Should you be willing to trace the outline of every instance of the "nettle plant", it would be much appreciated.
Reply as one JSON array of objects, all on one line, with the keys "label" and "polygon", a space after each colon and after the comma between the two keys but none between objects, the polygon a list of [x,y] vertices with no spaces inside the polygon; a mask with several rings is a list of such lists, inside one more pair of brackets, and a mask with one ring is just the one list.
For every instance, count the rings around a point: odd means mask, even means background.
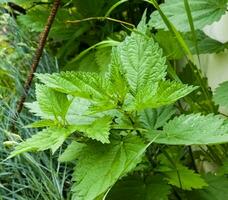
[{"label": "nettle plant", "polygon": [[15,156],[24,152],[51,150],[55,152],[62,146],[67,149],[59,156],[59,161],[75,164],[74,171],[72,175],[72,199],[77,200],[112,199],[167,199],[169,195],[178,195],[179,191],[207,188],[211,177],[201,177],[200,174],[190,168],[188,146],[193,145],[207,145],[228,142],[228,125],[222,117],[211,114],[204,116],[200,114],[193,114],[183,115],[172,105],[179,99],[184,97],[196,89],[196,86],[190,86],[167,79],[167,69],[166,60],[159,45],[154,40],[148,29],[144,16],[137,28],[122,42],[112,49],[111,62],[108,67],[106,73],[102,74],[89,72],[65,72],[50,74],[36,74],[42,84],[36,84],[36,102],[26,104],[30,111],[42,119],[28,126],[36,128],[44,127],[44,129],[25,141],[19,144],[12,153],[11,157]]}]

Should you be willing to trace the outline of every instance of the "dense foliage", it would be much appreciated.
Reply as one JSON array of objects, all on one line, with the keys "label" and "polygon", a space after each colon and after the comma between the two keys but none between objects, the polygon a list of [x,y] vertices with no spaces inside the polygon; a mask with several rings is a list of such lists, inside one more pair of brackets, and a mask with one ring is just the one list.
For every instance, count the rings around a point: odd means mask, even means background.
[{"label": "dense foliage", "polygon": [[[15,110],[15,99],[9,95],[12,90],[18,98],[22,87],[17,85],[25,78],[28,68],[23,68],[18,76],[12,73],[5,63],[11,63],[23,66],[25,55],[30,59],[34,51],[34,43],[26,40],[35,40],[38,32],[42,31],[53,1],[11,0],[25,10],[23,13],[14,10],[9,3],[2,3],[2,9],[10,14],[1,14],[16,23],[7,26],[17,28],[22,42],[5,36],[0,44],[7,47],[0,54],[8,59],[0,65],[0,75],[5,76],[0,82],[1,103],[5,105],[1,111],[2,126],[1,131],[4,135],[5,145],[14,148],[6,160],[1,162],[0,187],[4,199],[63,199],[82,200],[125,199],[134,200],[197,199],[208,200],[213,199],[224,200],[228,198],[227,159],[228,125],[227,116],[219,108],[228,106],[228,86],[227,82],[220,85],[213,94],[201,70],[200,54],[223,52],[228,47],[227,43],[223,44],[209,37],[203,32],[203,28],[220,19],[227,10],[227,0],[169,0],[164,1],[146,0],[119,1],[115,0],[106,1],[102,0],[63,0],[52,28],[47,46],[39,67],[34,87],[35,98],[31,95],[22,114],[16,123],[17,132],[12,133],[8,124],[15,123],[12,116],[5,117],[9,111]],[[8,174],[13,161],[25,171],[20,174],[12,173],[12,181],[6,180],[4,173]],[[25,185],[32,182],[31,187],[19,189],[18,185]],[[15,44],[18,49],[15,53],[8,47]],[[35,175],[27,172],[25,168],[39,172]],[[39,156],[25,152],[42,151]],[[58,72],[53,61],[55,57],[59,67]],[[3,146],[1,150],[6,158],[7,151]],[[20,178],[27,181],[18,184]],[[24,38],[25,32],[30,33]]]}]

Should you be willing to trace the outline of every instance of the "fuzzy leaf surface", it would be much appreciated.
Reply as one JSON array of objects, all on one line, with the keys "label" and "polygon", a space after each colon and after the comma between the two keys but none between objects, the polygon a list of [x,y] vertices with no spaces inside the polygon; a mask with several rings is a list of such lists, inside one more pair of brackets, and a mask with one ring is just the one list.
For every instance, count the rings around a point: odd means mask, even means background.
[{"label": "fuzzy leaf surface", "polygon": [[[199,114],[191,114],[189,115],[182,115],[171,120],[164,125],[163,129],[160,133],[159,137],[157,138],[155,142],[158,143],[173,145],[192,145],[215,144],[224,143],[228,142],[228,126],[224,119],[219,116],[215,116],[211,114],[206,116],[203,116]],[[152,132],[148,135],[153,138],[158,133]]]},{"label": "fuzzy leaf surface", "polygon": [[150,92],[156,91],[156,83],[164,78],[166,74],[166,70],[165,59],[162,55],[162,51],[158,44],[154,42],[154,40],[146,35],[147,31],[147,26],[145,22],[145,16],[138,26],[137,29],[138,32],[132,32],[131,36],[126,37],[125,41],[118,47],[120,57],[123,70],[129,85],[131,92],[136,96],[139,91],[145,88],[149,88]]},{"label": "fuzzy leaf surface", "polygon": [[146,145],[139,138],[135,136],[130,136],[125,138],[122,140],[112,140],[111,144],[107,144],[103,145],[99,143],[91,143],[89,144],[79,152],[78,160],[73,177],[74,184],[72,190],[74,192],[73,199],[82,200],[93,200],[105,192],[121,177],[133,169],[140,161],[143,154],[146,149]]},{"label": "fuzzy leaf surface", "polygon": [[205,179],[201,178],[199,174],[194,173],[194,171],[189,169],[186,167],[180,164],[177,164],[175,167],[173,166],[169,168],[164,168],[164,170],[160,170],[167,176],[166,180],[167,180],[169,184],[176,186],[185,190],[190,190],[194,188],[196,189],[200,189],[208,185],[207,184],[204,180]]},{"label": "fuzzy leaf surface", "polygon": [[187,95],[196,89],[197,87],[190,86],[177,82],[165,81],[161,81],[158,85],[158,87],[156,93],[153,95],[147,95],[146,91],[141,91],[140,94],[136,100],[136,106],[137,110],[141,110],[145,108],[156,108],[174,103],[175,102],[179,99]]},{"label": "fuzzy leaf surface", "polygon": [[74,128],[73,127],[63,128],[57,127],[53,127],[55,128],[50,128],[44,129],[25,141],[19,144],[11,154],[10,157],[11,157],[15,156],[24,152],[39,151],[43,151],[49,149],[51,149],[53,153],[59,148],[70,134],[74,132]]},{"label": "fuzzy leaf surface", "polygon": [[95,120],[90,124],[84,125],[75,125],[75,128],[77,131],[84,132],[86,136],[90,138],[95,139],[103,143],[109,143],[109,136],[110,132],[109,132],[111,127],[110,126],[112,120],[109,116],[105,116],[100,118],[99,118]]},{"label": "fuzzy leaf surface", "polygon": [[39,107],[42,112],[43,113],[49,116],[52,116],[57,119],[58,117],[62,117],[60,118],[65,119],[66,114],[68,110],[70,103],[68,100],[66,95],[62,93],[55,91],[50,88],[46,87],[47,86],[37,84],[36,87],[36,96],[38,104]]}]

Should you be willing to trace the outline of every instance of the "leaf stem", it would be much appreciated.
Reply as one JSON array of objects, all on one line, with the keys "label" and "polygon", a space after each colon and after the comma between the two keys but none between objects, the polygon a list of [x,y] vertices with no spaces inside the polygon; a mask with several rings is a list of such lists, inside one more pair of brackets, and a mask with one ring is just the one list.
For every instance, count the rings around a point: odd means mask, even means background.
[{"label": "leaf stem", "polygon": [[113,18],[107,17],[103,16],[105,17],[92,17],[86,18],[79,20],[75,20],[71,21],[71,20],[66,21],[66,23],[75,23],[73,24],[78,23],[85,22],[93,20],[98,20],[102,21],[107,20],[115,22],[122,24],[124,24],[132,27],[135,28],[135,25],[131,24],[131,23],[120,20]]}]

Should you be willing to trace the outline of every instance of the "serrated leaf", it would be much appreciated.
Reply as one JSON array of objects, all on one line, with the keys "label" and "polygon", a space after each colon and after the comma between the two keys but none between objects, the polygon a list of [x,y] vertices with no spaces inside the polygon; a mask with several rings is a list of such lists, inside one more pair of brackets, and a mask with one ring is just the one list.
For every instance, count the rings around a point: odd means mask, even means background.
[{"label": "serrated leaf", "polygon": [[168,200],[168,195],[170,192],[171,187],[165,182],[161,176],[157,175],[149,177],[143,177],[135,175],[124,178],[115,184],[114,186],[109,192],[106,198],[108,200],[118,200],[122,199],[131,200]]},{"label": "serrated leaf", "polygon": [[149,94],[144,91],[141,91],[141,96],[136,99],[136,104],[137,110],[143,109],[146,108],[157,108],[162,106],[171,104],[175,102],[179,99],[187,95],[196,89],[197,87],[190,86],[177,82],[165,81],[163,81],[159,83],[156,93],[153,95],[146,95]]},{"label": "serrated leaf", "polygon": [[[113,92],[117,94],[117,98],[119,98],[119,102],[123,102],[125,97],[128,90],[127,82],[125,77],[124,76],[124,75],[121,63],[120,56],[118,49],[114,47],[112,50],[111,58],[111,62],[109,66],[108,71],[106,74],[107,78],[110,79],[113,90]],[[118,87],[118,91],[117,89]]]},{"label": "serrated leaf", "polygon": [[29,109],[29,111],[35,115],[36,116],[41,117],[45,119],[52,119],[52,117],[51,117],[45,113],[43,113],[39,106],[38,102],[36,101],[35,101],[31,103],[26,102],[28,103],[24,103],[25,107]]},{"label": "serrated leaf", "polygon": [[77,131],[84,132],[86,136],[90,138],[95,139],[103,143],[109,143],[110,125],[112,121],[112,118],[108,116],[104,116],[94,120],[91,124],[83,125],[76,125],[74,126]]},{"label": "serrated leaf", "polygon": [[59,148],[70,134],[74,132],[75,129],[72,127],[64,128],[58,127],[54,127],[52,128],[48,128],[41,131],[34,135],[30,138],[16,146],[15,150],[10,154],[10,157],[13,157],[24,152],[39,151],[43,151],[49,149],[51,149],[53,153]]},{"label": "serrated leaf", "polygon": [[[223,51],[228,48],[228,42],[224,43],[222,43],[218,41],[213,39],[208,36],[202,31],[198,30],[197,32],[196,30],[197,41],[197,45],[199,54],[205,54],[218,53]],[[197,53],[194,40],[191,33],[185,33],[187,34],[183,34],[183,36],[190,49],[193,54],[197,54]]]},{"label": "serrated leaf", "polygon": [[118,49],[121,61],[122,68],[129,85],[131,92],[135,97],[139,91],[147,89],[152,93],[156,90],[156,85],[155,83],[165,78],[166,72],[165,58],[162,55],[162,51],[158,45],[152,38],[146,35],[147,29],[145,22],[145,16],[137,27],[137,32],[132,32],[131,36],[126,37],[125,42],[121,43]]},{"label": "serrated leaf", "polygon": [[[225,14],[227,7],[227,0],[188,0],[194,24],[195,29],[202,29],[207,25],[209,25],[216,21],[218,21],[221,17],[221,16]],[[166,0],[165,3],[161,4],[160,7],[163,12],[176,28],[178,30],[182,32],[187,32],[191,31],[188,19],[183,0]],[[158,11],[156,11],[152,13],[150,23],[149,21],[150,26],[154,27],[158,29],[166,29],[167,31],[167,28],[159,14]]]},{"label": "serrated leaf", "polygon": [[220,84],[218,88],[216,88],[214,96],[213,100],[214,98],[215,103],[221,106],[228,107],[228,81],[225,82],[221,83],[223,84]]},{"label": "serrated leaf", "polygon": [[103,145],[95,142],[89,144],[79,153],[78,162],[73,175],[73,181],[75,181],[72,190],[74,192],[73,199],[82,200],[93,200],[105,192],[121,177],[133,169],[139,162],[146,148],[146,146],[139,138],[135,136],[125,137],[122,141],[118,140],[112,140],[110,144]]},{"label": "serrated leaf", "polygon": [[208,174],[204,176],[204,178],[208,184],[209,186],[203,189],[199,190],[194,190],[190,192],[187,192],[187,199],[190,200],[194,199],[207,200],[227,200],[228,198],[228,189],[227,191],[228,185],[228,181],[227,177],[219,176],[215,176],[211,174]]},{"label": "serrated leaf", "polygon": [[147,129],[148,130],[155,130],[162,127],[175,113],[175,108],[174,110],[173,106],[167,106],[156,109],[146,109],[140,112],[139,114],[140,122],[143,128]]},{"label": "serrated leaf", "polygon": [[[206,116],[203,116],[199,114],[191,114],[189,115],[182,115],[173,119],[166,124],[158,137],[155,142],[158,143],[173,145],[192,145],[215,144],[224,143],[228,142],[228,124],[220,116],[216,116],[211,114]],[[152,132],[147,136],[153,138],[157,133]]]},{"label": "serrated leaf", "polygon": [[189,169],[186,167],[180,164],[176,164],[176,166],[171,168],[166,168],[163,170],[159,170],[168,178],[166,178],[169,184],[176,186],[184,190],[190,190],[194,188],[196,189],[200,189],[208,185],[207,184],[199,174],[194,173],[194,171]]},{"label": "serrated leaf", "polygon": [[100,75],[98,73],[86,72],[78,72],[70,71],[72,72],[67,71],[69,72],[61,72],[60,74],[56,73],[50,74],[38,74],[37,77],[47,86],[57,91],[79,97],[96,100],[99,99],[99,100],[108,99],[107,89],[109,88],[109,82],[106,80],[102,79]]},{"label": "serrated leaf", "polygon": [[42,116],[44,117],[47,115],[56,119],[58,119],[58,117],[61,117],[62,120],[64,120],[70,104],[70,101],[68,101],[67,96],[64,94],[53,90],[43,85],[36,84],[36,94],[38,105],[42,113],[46,113]]}]

